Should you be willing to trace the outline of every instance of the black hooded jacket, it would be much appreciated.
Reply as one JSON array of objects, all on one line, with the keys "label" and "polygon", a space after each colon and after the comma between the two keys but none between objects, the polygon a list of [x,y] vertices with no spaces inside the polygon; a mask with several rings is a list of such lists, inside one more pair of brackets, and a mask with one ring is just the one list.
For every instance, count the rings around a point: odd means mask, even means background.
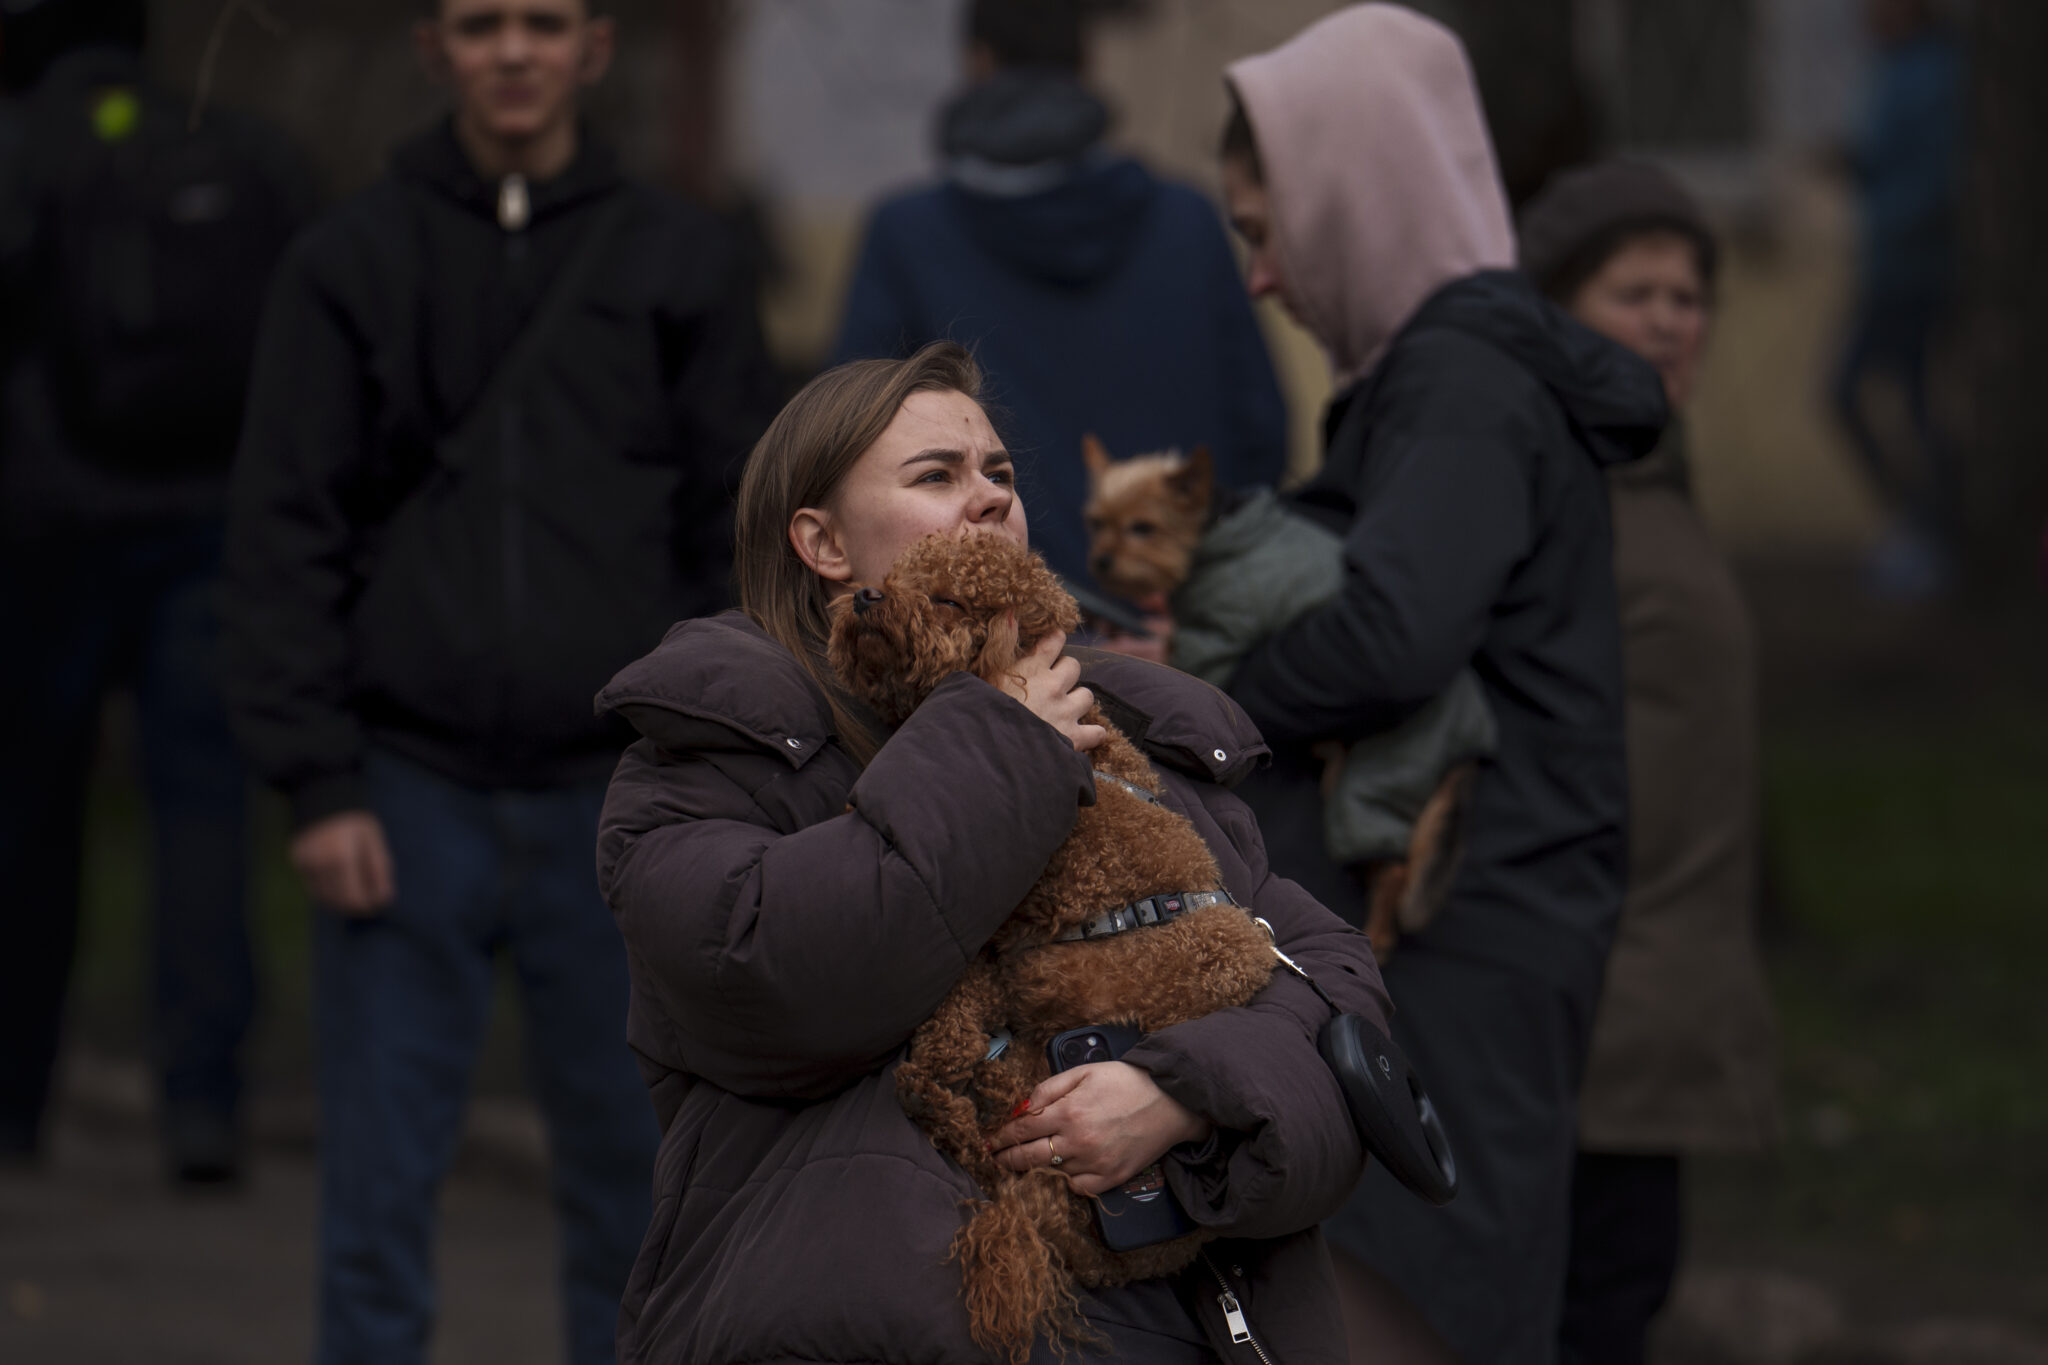
[{"label": "black hooded jacket", "polygon": [[1229,688],[1276,750],[1276,766],[1240,790],[1259,813],[1275,865],[1333,906],[1361,908],[1357,887],[1321,853],[1312,742],[1386,729],[1434,696],[1468,663],[1483,681],[1500,727],[1499,750],[1482,768],[1467,813],[1465,853],[1447,906],[1419,942],[1533,972],[1591,1004],[1623,896],[1626,809],[1621,658],[1604,467],[1649,452],[1667,419],[1660,380],[1646,361],[1574,322],[1514,272],[1482,272],[1444,286],[1421,307],[1370,373],[1334,400],[1327,419],[1328,455],[1320,475],[1293,496],[1298,509],[1346,536],[1346,580],[1338,597],[1266,639],[1242,663]]},{"label": "black hooded jacket", "polygon": [[[775,389],[759,338],[751,278],[732,239],[706,214],[621,176],[604,150],[588,144],[563,175],[532,187],[530,221],[516,232],[498,225],[498,186],[482,180],[445,124],[399,148],[389,175],[321,221],[288,254],[271,291],[232,492],[224,593],[226,685],[239,735],[259,774],[288,792],[300,823],[364,804],[357,773],[372,742],[475,786],[538,786],[608,772],[622,746],[617,725],[593,719],[590,698],[619,667],[653,647],[673,621],[721,608],[731,551],[731,498],[741,463],[774,409]],[[623,210],[541,361],[477,439],[450,440],[597,217],[615,203]]]}]

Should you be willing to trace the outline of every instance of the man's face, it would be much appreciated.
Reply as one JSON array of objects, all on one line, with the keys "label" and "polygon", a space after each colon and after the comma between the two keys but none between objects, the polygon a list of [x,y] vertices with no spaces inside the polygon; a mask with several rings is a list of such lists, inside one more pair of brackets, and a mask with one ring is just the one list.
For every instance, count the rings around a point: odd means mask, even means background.
[{"label": "man's face", "polygon": [[1243,157],[1225,156],[1222,162],[1222,184],[1226,211],[1233,228],[1244,242],[1248,253],[1247,289],[1252,298],[1273,296],[1298,323],[1300,315],[1281,270],[1271,219],[1269,195],[1263,183],[1255,176],[1249,163]]},{"label": "man's face", "polygon": [[613,33],[611,20],[591,17],[585,0],[442,0],[438,19],[420,26],[419,41],[430,65],[452,85],[462,119],[485,136],[512,142],[532,140],[574,118],[579,91],[602,77],[611,59]]}]

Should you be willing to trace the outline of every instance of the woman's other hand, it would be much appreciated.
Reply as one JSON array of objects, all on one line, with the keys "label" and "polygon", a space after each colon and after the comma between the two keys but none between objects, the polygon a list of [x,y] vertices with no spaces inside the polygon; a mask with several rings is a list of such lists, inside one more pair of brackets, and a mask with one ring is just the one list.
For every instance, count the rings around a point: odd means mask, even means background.
[{"label": "woman's other hand", "polygon": [[1050,1076],[1032,1092],[1026,1112],[999,1131],[994,1142],[996,1160],[1005,1167],[1018,1172],[1051,1165],[1054,1154],[1076,1193],[1091,1197],[1119,1187],[1157,1161],[1174,1145],[1206,1139],[1214,1125],[1165,1094],[1146,1071],[1126,1063],[1113,1061],[1084,1065]]},{"label": "woman's other hand", "polygon": [[1112,626],[1104,632],[1097,646],[1107,651],[1162,664],[1168,663],[1175,626],[1167,594],[1159,591],[1139,601],[1137,605],[1144,614],[1144,623],[1149,635],[1140,637],[1119,632]]},{"label": "woman's other hand", "polygon": [[1002,681],[1002,688],[1070,740],[1076,750],[1086,752],[1100,745],[1107,733],[1102,726],[1082,722],[1095,703],[1091,690],[1078,685],[1080,666],[1076,659],[1060,657],[1067,637],[1061,632],[1045,636],[1029,654],[1025,655]]},{"label": "woman's other hand", "polygon": [[1168,664],[1175,622],[1169,614],[1149,612],[1144,619],[1148,634],[1140,636],[1123,633],[1111,628],[1103,632],[1097,641],[1097,647],[1106,651],[1161,664]]}]

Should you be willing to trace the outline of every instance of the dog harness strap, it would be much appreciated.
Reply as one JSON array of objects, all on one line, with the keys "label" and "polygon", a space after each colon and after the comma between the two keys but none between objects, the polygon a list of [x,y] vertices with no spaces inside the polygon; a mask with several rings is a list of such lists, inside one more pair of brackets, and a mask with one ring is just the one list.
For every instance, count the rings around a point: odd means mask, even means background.
[{"label": "dog harness strap", "polygon": [[1056,935],[1052,942],[1072,942],[1108,937],[1142,927],[1164,923],[1201,909],[1220,904],[1236,904],[1227,890],[1163,893],[1115,909]]},{"label": "dog harness strap", "polygon": [[1094,775],[1100,781],[1107,781],[1147,803],[1158,804],[1160,800],[1155,794],[1120,777],[1100,769],[1094,769]]}]

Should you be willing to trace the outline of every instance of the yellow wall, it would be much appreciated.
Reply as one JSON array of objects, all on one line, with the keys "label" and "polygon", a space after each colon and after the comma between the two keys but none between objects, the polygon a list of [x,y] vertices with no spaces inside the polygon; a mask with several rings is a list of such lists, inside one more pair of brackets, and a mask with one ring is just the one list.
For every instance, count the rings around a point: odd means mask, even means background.
[{"label": "yellow wall", "polygon": [[1838,185],[1801,179],[1779,187],[1770,242],[1751,241],[1743,234],[1726,235],[1719,313],[1692,415],[1697,493],[1706,516],[1728,548],[1748,552],[1853,548],[1867,544],[1879,529],[1878,509],[1853,470],[1850,453],[1826,411],[1826,390],[1849,300],[1852,233],[1846,199]]}]

